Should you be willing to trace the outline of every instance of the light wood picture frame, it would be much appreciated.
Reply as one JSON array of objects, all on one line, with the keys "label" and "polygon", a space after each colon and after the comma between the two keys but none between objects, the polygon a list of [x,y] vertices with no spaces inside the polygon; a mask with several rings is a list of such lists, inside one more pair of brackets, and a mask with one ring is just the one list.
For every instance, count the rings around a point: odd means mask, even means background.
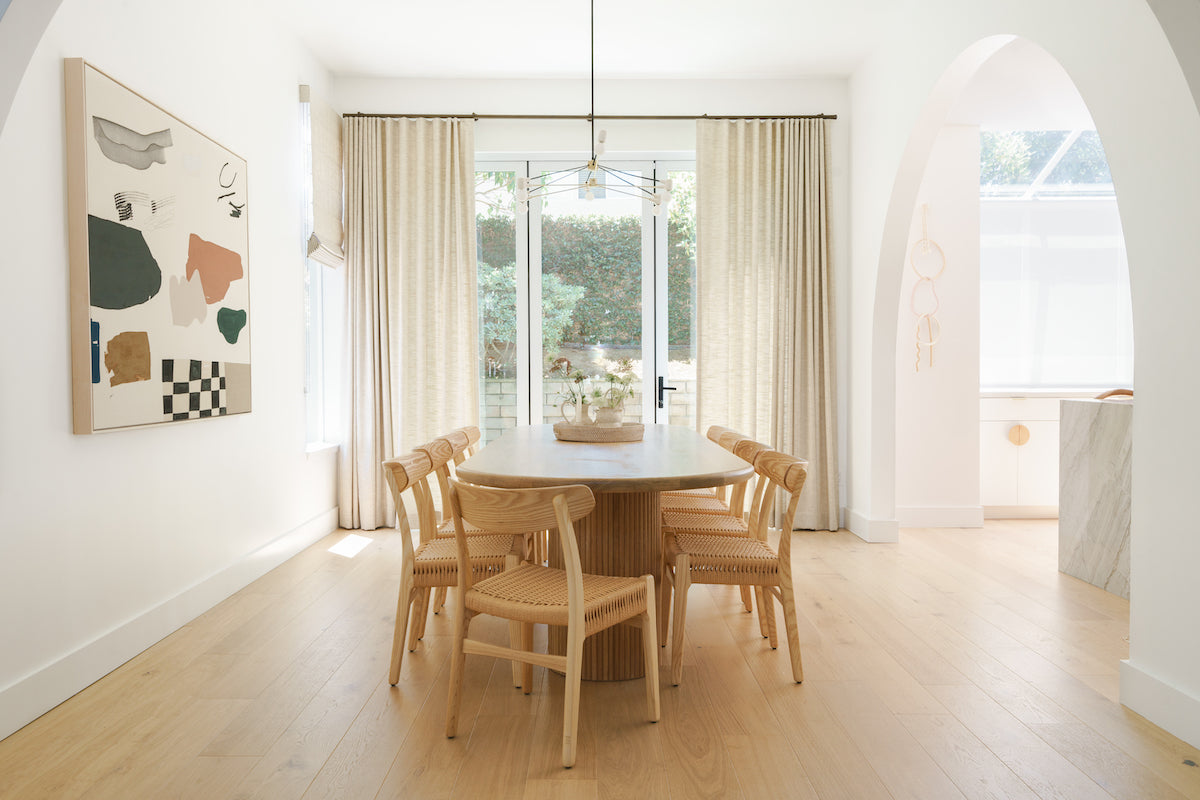
[{"label": "light wood picture frame", "polygon": [[250,319],[247,161],[78,57],[64,60],[65,77],[73,412],[74,432],[84,434],[250,412]]}]

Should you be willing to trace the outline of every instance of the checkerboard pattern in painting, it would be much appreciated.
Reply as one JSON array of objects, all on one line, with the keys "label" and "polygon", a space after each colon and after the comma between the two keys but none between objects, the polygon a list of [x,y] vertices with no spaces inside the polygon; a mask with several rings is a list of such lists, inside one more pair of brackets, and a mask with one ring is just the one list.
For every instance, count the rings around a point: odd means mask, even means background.
[{"label": "checkerboard pattern in painting", "polygon": [[226,377],[222,372],[222,362],[179,359],[164,359],[162,363],[163,407],[164,420],[185,420],[227,415]]}]

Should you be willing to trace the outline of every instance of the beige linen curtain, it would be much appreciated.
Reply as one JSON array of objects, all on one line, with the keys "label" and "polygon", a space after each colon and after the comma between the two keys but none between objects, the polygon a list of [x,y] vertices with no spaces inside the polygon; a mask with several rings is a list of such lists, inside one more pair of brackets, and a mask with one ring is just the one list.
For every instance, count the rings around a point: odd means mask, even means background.
[{"label": "beige linen curtain", "polygon": [[697,124],[697,262],[698,418],[702,427],[719,423],[809,461],[809,474],[795,521],[798,529],[838,529],[838,483],[833,292],[829,267],[825,120],[784,120],[699,120]]},{"label": "beige linen curtain", "polygon": [[345,121],[346,192],[347,342],[343,364],[343,430],[339,477],[340,524],[344,527],[370,529],[392,524],[394,512],[379,463],[385,458],[408,450],[456,427],[478,423],[478,354],[474,177],[474,129],[472,120],[349,117]]}]

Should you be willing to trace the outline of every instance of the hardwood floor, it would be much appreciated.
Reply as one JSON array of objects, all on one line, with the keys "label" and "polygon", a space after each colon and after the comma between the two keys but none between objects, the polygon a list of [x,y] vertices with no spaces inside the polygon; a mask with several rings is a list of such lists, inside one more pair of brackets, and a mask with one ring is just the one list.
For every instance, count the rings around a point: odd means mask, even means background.
[{"label": "hardwood floor", "polygon": [[[1053,521],[995,522],[980,530],[905,530],[898,545],[865,544],[849,533],[797,533],[794,557],[805,683],[792,683],[786,648],[771,652],[734,588],[694,586],[690,595],[683,683],[672,688],[663,669],[662,722],[646,723],[643,681],[583,685],[578,763],[571,771],[560,767],[563,679],[537,668],[531,697],[512,689],[508,663],[468,657],[458,738],[443,737],[451,622],[445,613],[431,619],[422,647],[406,657],[399,687],[386,682],[399,557],[396,533],[377,530],[369,547],[352,560],[326,552],[348,532],[334,533],[0,743],[0,798],[709,798],[1111,798],[1200,798],[1200,753],[1117,703],[1118,663],[1127,653],[1128,603],[1056,571],[1057,538]],[[504,624],[481,618],[473,629],[501,643],[507,635]]]}]

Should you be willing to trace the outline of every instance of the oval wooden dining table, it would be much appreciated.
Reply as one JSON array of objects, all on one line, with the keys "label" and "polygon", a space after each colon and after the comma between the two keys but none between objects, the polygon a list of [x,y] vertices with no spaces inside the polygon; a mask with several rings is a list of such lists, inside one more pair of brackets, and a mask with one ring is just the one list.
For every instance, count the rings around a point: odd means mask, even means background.
[{"label": "oval wooden dining table", "polygon": [[[662,551],[660,491],[727,485],[745,479],[753,472],[751,465],[690,429],[666,425],[646,425],[643,441],[624,443],[584,443],[557,441],[551,424],[519,427],[509,431],[458,466],[457,475],[463,481],[502,488],[523,488],[581,484],[591,487],[597,501],[594,511],[574,524],[583,572],[619,576],[654,575],[656,584],[660,578]],[[588,637],[584,645],[582,675],[587,680],[628,680],[645,675],[640,631],[634,627],[616,626]],[[552,627],[549,632],[549,652],[565,654],[565,628]],[[563,567],[561,550],[556,536],[550,536],[550,566]]]}]

